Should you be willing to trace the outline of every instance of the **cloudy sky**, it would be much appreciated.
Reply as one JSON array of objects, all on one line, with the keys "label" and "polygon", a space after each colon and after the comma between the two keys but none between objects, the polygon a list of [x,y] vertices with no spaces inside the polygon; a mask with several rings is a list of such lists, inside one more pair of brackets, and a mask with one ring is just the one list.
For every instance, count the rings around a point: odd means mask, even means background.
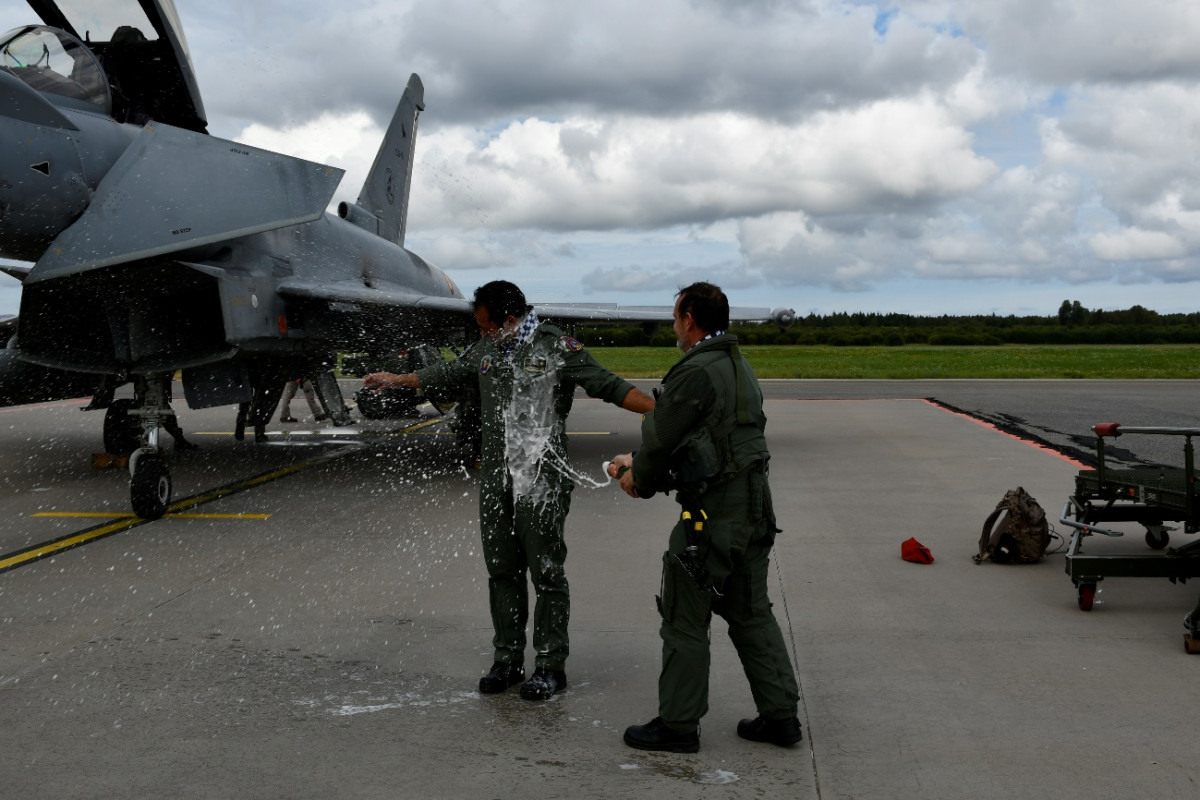
[{"label": "cloudy sky", "polygon": [[[676,287],[699,278],[719,282],[737,305],[791,306],[801,313],[843,311],[1050,314],[1068,297],[1092,308],[1150,307],[1162,311],[1200,311],[1200,6],[1191,0],[920,0],[894,3],[845,0],[383,0],[202,0],[177,0],[213,134],[345,168],[337,199],[354,200],[409,73],[420,73],[425,89],[407,246],[447,271],[466,290],[495,277],[517,281],[532,300],[668,304]],[[24,3],[0,0],[0,30],[35,19]],[[15,313],[19,289],[0,276],[0,313]]]}]

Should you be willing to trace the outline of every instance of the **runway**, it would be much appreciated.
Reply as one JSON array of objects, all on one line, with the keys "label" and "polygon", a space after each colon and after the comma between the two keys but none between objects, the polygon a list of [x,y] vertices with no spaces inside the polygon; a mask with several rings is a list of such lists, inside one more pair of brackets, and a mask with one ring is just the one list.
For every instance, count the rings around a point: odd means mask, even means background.
[{"label": "runway", "polygon": [[[267,444],[232,441],[233,409],[179,410],[183,428],[202,449],[171,456],[178,508],[154,523],[128,518],[126,474],[90,468],[102,418],[74,401],[0,410],[0,559],[11,559],[0,579],[0,784],[11,797],[597,797],[1002,798],[1191,797],[1197,780],[1190,724],[1196,658],[1183,654],[1181,618],[1195,603],[1197,588],[1148,579],[1107,580],[1094,612],[1080,612],[1060,553],[1026,568],[971,563],[981,523],[1006,489],[1023,484],[1055,517],[1078,469],[1066,458],[946,409],[993,416],[1044,440],[1060,435],[1080,452],[1096,413],[1129,424],[1188,424],[1196,382],[892,382],[766,381],[772,483],[782,528],[770,590],[802,683],[805,741],[789,750],[744,742],[733,729],[754,707],[722,624],[714,624],[711,708],[694,757],[628,750],[619,732],[654,716],[659,647],[654,601],[661,553],[677,507],[667,499],[632,501],[613,487],[576,489],[568,529],[573,607],[569,690],[544,704],[474,692],[491,653],[485,577],[478,548],[476,483],[440,424],[372,423],[345,429],[272,423]],[[570,423],[573,466],[598,478],[601,460],[637,446],[637,417],[595,401],[578,398]],[[930,547],[937,560],[927,567],[901,561],[898,546],[911,535]],[[114,525],[86,541],[21,560],[21,553]],[[1139,535],[1102,546],[1144,552]]]}]

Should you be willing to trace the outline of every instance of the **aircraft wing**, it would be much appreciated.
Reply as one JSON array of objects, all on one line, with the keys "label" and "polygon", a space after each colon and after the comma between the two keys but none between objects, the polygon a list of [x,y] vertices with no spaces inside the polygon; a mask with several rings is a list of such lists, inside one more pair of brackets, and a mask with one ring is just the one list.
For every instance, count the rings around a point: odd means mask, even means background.
[{"label": "aircraft wing", "polygon": [[85,213],[54,240],[26,278],[27,283],[84,272],[113,264],[153,257],[283,227],[316,220],[323,215],[343,174],[342,170],[167,125],[148,123],[103,179]]},{"label": "aircraft wing", "polygon": [[[369,288],[357,283],[327,283],[305,280],[287,280],[279,284],[278,291],[283,296],[299,300],[317,300],[329,303],[357,304],[442,312],[467,316],[472,314],[471,300],[418,294],[401,290]],[[533,303],[533,309],[540,318],[574,322],[651,323],[673,323],[673,306],[621,306],[614,304],[561,303],[553,304]],[[730,307],[730,321],[777,321],[779,311],[763,307]]]},{"label": "aircraft wing", "polygon": [[26,265],[20,265],[0,262],[0,272],[5,273],[18,280],[23,282],[25,278],[33,267]]},{"label": "aircraft wing", "polygon": [[673,322],[673,308],[668,306],[643,307],[639,306],[621,306],[615,304],[549,303],[533,303],[533,308],[539,318],[575,322]]},{"label": "aircraft wing", "polygon": [[[356,282],[331,283],[297,279],[282,281],[277,288],[280,295],[295,300],[325,302],[332,307],[341,306],[349,312],[360,306],[392,308],[457,315],[470,319],[472,312],[471,300],[419,294],[400,289],[392,290],[366,287]],[[535,303],[531,306],[541,319],[580,323],[645,323],[664,324],[673,322],[673,306],[622,306],[615,304],[556,303]],[[771,309],[763,307],[730,307],[730,319],[737,322],[770,321],[785,327],[790,325],[794,313],[789,309]]]},{"label": "aircraft wing", "polygon": [[400,289],[368,288],[359,283],[342,282],[330,283],[299,279],[281,280],[277,290],[279,294],[289,299],[306,301],[313,300],[325,302],[333,305],[383,307],[438,312],[460,315],[469,320],[472,313],[471,302],[467,299],[418,294]]},{"label": "aircraft wing", "polygon": [[[573,322],[608,323],[670,323],[674,321],[673,306],[622,306],[615,304],[595,304],[573,303],[543,304],[536,303],[532,305],[540,318]],[[795,315],[790,309],[775,309],[752,307],[730,307],[730,320],[736,322],[768,321],[790,326],[792,317],[787,315]]]}]

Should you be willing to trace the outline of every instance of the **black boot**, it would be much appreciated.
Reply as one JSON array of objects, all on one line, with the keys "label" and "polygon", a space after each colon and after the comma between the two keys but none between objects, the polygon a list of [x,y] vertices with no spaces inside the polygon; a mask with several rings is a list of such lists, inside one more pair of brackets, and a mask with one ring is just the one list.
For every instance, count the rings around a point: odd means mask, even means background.
[{"label": "black boot", "polygon": [[785,747],[791,746],[801,741],[803,737],[801,727],[797,717],[792,717],[785,720],[768,720],[760,716],[752,720],[748,719],[741,720],[737,727],[737,732],[740,737],[755,742],[771,743]]},{"label": "black boot", "polygon": [[485,694],[494,694],[502,692],[514,685],[522,682],[525,677],[523,666],[519,664],[509,664],[501,662],[495,662],[488,674],[481,678],[479,684],[479,692]]},{"label": "black boot", "polygon": [[564,670],[549,670],[539,667],[530,678],[521,688],[520,693],[522,698],[529,700],[545,700],[568,687]]},{"label": "black boot", "polygon": [[639,750],[661,751],[679,753],[694,753],[699,751],[699,732],[679,733],[666,726],[661,717],[657,717],[645,725],[636,725],[628,727],[623,735],[626,744]]},{"label": "black boot", "polygon": [[248,417],[250,403],[240,403],[236,417],[234,437],[238,441],[243,441],[245,427]]}]

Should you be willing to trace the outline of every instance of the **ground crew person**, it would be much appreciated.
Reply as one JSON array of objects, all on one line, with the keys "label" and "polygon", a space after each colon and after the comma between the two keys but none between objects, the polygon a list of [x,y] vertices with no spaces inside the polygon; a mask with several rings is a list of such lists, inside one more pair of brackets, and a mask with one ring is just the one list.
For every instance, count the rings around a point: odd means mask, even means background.
[{"label": "ground crew person", "polygon": [[741,355],[735,337],[724,333],[729,321],[728,299],[716,285],[698,282],[679,292],[673,315],[677,343],[685,354],[664,377],[655,408],[643,419],[640,449],[614,458],[607,471],[631,497],[648,497],[658,491],[674,490],[683,512],[665,552],[659,604],[663,658],[659,682],[659,716],[647,724],[628,727],[623,738],[628,745],[645,751],[696,752],[699,748],[699,722],[708,709],[710,648],[709,629],[713,612],[724,618],[750,685],[759,716],[739,722],[737,733],[745,739],[788,746],[802,739],[797,713],[798,688],[785,643],[767,596],[768,560],[777,530],[767,477],[768,458],[761,392],[753,371]]},{"label": "ground crew person", "polygon": [[463,357],[402,375],[375,372],[364,379],[367,388],[457,388],[477,384],[481,395],[482,449],[480,508],[482,547],[489,576],[489,599],[494,632],[494,664],[478,685],[481,693],[499,693],[523,681],[528,609],[528,572],[536,593],[533,627],[535,671],[521,689],[522,698],[541,701],[566,688],[565,661],[568,655],[569,590],[564,568],[566,549],[563,534],[573,483],[566,473],[567,441],[565,424],[577,385],[589,395],[641,414],[653,408],[653,399],[601,366],[580,343],[553,326],[540,322],[516,285],[497,280],[477,288],[472,306],[483,338]]},{"label": "ground crew person", "polygon": [[297,418],[292,415],[290,409],[290,403],[294,398],[298,389],[302,390],[311,412],[314,420],[319,422],[325,420],[328,416],[316,395],[311,381],[307,378],[291,379],[285,383],[280,404],[281,412],[279,418],[279,423],[292,423],[297,422]]}]

